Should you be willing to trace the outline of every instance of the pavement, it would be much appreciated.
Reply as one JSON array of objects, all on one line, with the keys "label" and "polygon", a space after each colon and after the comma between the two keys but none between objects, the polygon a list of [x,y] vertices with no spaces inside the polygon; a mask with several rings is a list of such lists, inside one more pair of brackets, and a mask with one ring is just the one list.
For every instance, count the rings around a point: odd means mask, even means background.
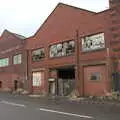
[{"label": "pavement", "polygon": [[72,102],[63,97],[46,97],[32,98],[25,95],[16,95],[18,94],[13,95],[8,93],[0,93],[0,120],[120,120],[120,106],[116,104],[91,104],[84,102]]}]

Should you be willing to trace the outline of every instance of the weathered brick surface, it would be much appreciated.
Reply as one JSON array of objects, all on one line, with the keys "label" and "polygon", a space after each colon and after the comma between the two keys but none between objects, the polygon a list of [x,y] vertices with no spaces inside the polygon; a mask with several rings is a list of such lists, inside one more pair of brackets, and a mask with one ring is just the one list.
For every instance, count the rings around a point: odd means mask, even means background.
[{"label": "weathered brick surface", "polygon": [[[49,56],[49,45],[63,41],[67,40],[76,39],[76,30],[80,31],[79,32],[79,44],[81,47],[81,37],[85,37],[84,36],[98,33],[103,32],[105,33],[105,40],[107,41],[110,39],[109,38],[106,34],[107,29],[109,25],[108,26],[109,14],[110,11],[108,10],[105,11],[100,13],[96,13],[80,9],[79,9],[69,6],[63,4],[59,4],[36,33],[36,34],[27,40],[27,49],[31,49],[30,50],[39,48],[44,47],[46,52],[46,58],[42,60],[39,62],[35,62],[29,61],[29,74],[31,74],[32,69],[39,68],[52,69],[67,66],[71,66],[71,65],[75,66],[76,64],[76,53],[72,56],[57,58],[50,59]],[[80,65],[84,64],[88,64],[92,63],[95,65],[97,60],[97,62],[102,61],[106,61],[106,49],[104,49],[100,51],[91,52],[87,53],[83,53],[80,47],[79,59],[80,57]],[[48,89],[48,85],[47,87],[48,81],[48,77],[51,77],[48,75],[45,80],[46,84],[46,88]],[[75,81],[78,83],[76,84],[81,84],[80,80],[81,81],[83,81],[84,78],[81,76],[79,81]],[[84,87],[80,85],[79,92],[82,90],[80,89]],[[29,55],[29,60],[31,60],[31,55]],[[102,87],[102,84],[104,88],[104,81],[101,85]],[[106,42],[106,47],[108,43],[109,42]],[[81,71],[79,75],[82,76],[81,73]],[[32,76],[30,79],[31,82],[32,78]],[[93,87],[94,90],[97,88]],[[82,67],[80,71],[82,70],[83,69]],[[92,62],[94,61],[95,63]],[[106,75],[107,77],[107,72]]]},{"label": "weathered brick surface", "polygon": [[[6,30],[5,30],[2,35],[0,39],[0,58],[7,58],[5,57],[9,58],[9,66],[4,67],[0,67],[0,82],[1,80],[3,84],[2,88],[4,89],[5,88],[12,88],[10,89],[14,90],[14,80],[17,80],[18,82],[18,87],[22,87],[19,85],[22,84],[24,79],[25,79],[25,75],[26,71],[24,64],[26,60],[24,56],[25,56],[25,41],[14,35],[15,34],[10,32]],[[20,64],[14,65],[13,62],[13,56],[18,54],[22,54],[22,64]]]},{"label": "weathered brick surface", "polygon": [[[120,6],[119,8],[120,3],[114,3],[110,1],[110,9],[97,13],[77,8],[67,5],[61,3],[57,5],[57,6],[54,10],[35,34],[35,35],[31,37],[26,39],[26,43],[20,40],[16,40],[15,36],[10,35],[6,32],[1,37],[2,41],[0,41],[0,52],[6,49],[10,48],[19,44],[20,48],[19,49],[5,54],[0,53],[0,58],[6,57],[10,56],[10,67],[0,68],[0,73],[5,72],[8,77],[7,73],[13,74],[13,73],[17,75],[26,77],[28,81],[24,81],[29,91],[36,93],[48,92],[48,77],[55,76],[57,80],[57,74],[51,73],[52,70],[56,70],[57,68],[69,66],[73,66],[76,71],[77,69],[76,75],[79,71],[79,78],[76,82],[76,87],[78,91],[81,95],[89,93],[93,95],[95,90],[97,92],[94,94],[101,95],[103,92],[103,90],[109,91],[111,87],[110,86],[110,77],[114,70],[120,70],[119,61],[119,54],[120,56],[119,48],[120,50],[119,41],[119,35],[120,31],[119,26],[118,20],[119,22],[120,17],[118,13],[120,10]],[[76,34],[76,30],[78,30],[79,48],[79,53],[77,54],[76,52],[71,56],[55,58],[49,58],[49,46],[53,44],[68,40],[74,40],[77,44],[76,38],[77,38]],[[91,52],[85,52],[87,53],[82,52],[81,44],[81,38],[88,35],[96,34],[103,32],[105,36],[105,49],[97,51]],[[39,71],[44,72],[44,76],[42,80],[45,84],[41,87],[33,87],[32,82],[32,72]],[[87,79],[89,71],[98,71],[103,73],[104,78],[98,83],[90,83]],[[31,56],[32,56],[31,52],[35,49],[45,47],[45,58],[37,62],[32,62]],[[23,61],[25,61],[20,65],[12,65],[12,56],[18,53],[24,53]],[[76,63],[79,56],[79,70],[77,68]],[[25,50],[24,45],[27,45]],[[113,67],[113,71],[111,69]]]}]

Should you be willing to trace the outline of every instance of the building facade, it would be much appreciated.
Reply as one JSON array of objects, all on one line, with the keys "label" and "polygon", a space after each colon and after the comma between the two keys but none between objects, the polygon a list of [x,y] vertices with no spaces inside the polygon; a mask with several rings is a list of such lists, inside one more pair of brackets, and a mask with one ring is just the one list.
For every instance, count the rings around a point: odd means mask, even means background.
[{"label": "building facade", "polygon": [[25,86],[26,72],[26,59],[25,42],[24,37],[14,33],[12,33],[7,30],[5,30],[1,36],[0,39],[0,90],[8,91],[9,90],[17,90],[19,88],[24,88]]},{"label": "building facade", "polygon": [[[102,95],[112,90],[112,76],[114,72],[118,70],[119,66],[117,65],[115,69],[116,62],[115,58],[116,54],[113,50],[112,36],[113,32],[111,32],[111,26],[117,26],[119,30],[118,24],[116,25],[112,23],[113,15],[111,16],[112,12],[119,8],[119,1],[110,1],[110,9],[97,13],[81,9],[60,3],[54,10],[36,33],[35,35],[28,39],[27,44],[27,48],[29,51],[29,67],[30,67],[28,72],[29,76],[29,87],[31,92],[43,94],[46,93],[54,95],[68,95],[72,90],[76,89],[78,95],[82,95],[86,96],[93,95]],[[117,19],[119,23],[119,18],[114,18]],[[118,14],[116,17],[120,17]],[[118,43],[120,38],[118,37]],[[115,2],[117,3],[115,7]]]},{"label": "building facade", "polygon": [[[67,5],[60,2],[38,30],[33,36],[25,39],[17,35],[12,34],[17,40],[12,39],[5,34],[2,35],[0,39],[0,66],[1,66],[0,70],[1,78],[0,82],[0,86],[9,86],[13,89],[15,89],[19,82],[19,87],[24,86],[30,93],[37,94],[44,94],[65,96],[70,94],[75,89],[77,96],[88,96],[92,95],[95,96],[99,96],[103,95],[107,92],[109,92],[113,89],[116,90],[120,90],[119,73],[120,67],[119,52],[120,48],[119,44],[120,36],[120,0],[109,0],[110,4],[110,8],[104,11],[97,13]],[[1,61],[5,61],[4,65]],[[10,40],[13,41],[8,44]],[[9,62],[7,61],[9,57]]]}]

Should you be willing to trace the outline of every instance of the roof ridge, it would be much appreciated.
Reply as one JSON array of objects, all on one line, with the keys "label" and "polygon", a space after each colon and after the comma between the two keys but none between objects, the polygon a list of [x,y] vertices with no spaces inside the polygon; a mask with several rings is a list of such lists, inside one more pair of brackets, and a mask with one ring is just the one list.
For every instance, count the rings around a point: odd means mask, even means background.
[{"label": "roof ridge", "polygon": [[45,23],[46,23],[49,18],[60,5],[62,5],[74,8],[80,10],[88,12],[92,14],[96,14],[96,12],[94,12],[84,9],[70,5],[60,2],[56,5],[56,6],[48,16],[44,22],[43,22],[35,33],[32,37],[36,35],[40,30]]},{"label": "roof ridge", "polygon": [[59,4],[71,7],[76,9],[85,11],[93,13],[97,13],[97,12],[89,10],[79,7],[78,7],[68,4],[60,2],[59,1],[58,6]]},{"label": "roof ridge", "polygon": [[2,34],[1,36],[5,34],[6,32],[15,36],[16,37],[20,38],[21,39],[25,39],[26,37],[22,35],[20,35],[16,33],[14,33],[6,29],[5,29]]}]

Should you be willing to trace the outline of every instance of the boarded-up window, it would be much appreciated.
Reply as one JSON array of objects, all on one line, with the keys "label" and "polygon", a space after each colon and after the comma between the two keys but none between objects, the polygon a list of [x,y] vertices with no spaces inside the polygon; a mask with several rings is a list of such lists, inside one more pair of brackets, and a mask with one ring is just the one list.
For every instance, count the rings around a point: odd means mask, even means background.
[{"label": "boarded-up window", "polygon": [[22,62],[22,54],[17,54],[19,55],[15,55],[13,58],[13,64],[21,64]]},{"label": "boarded-up window", "polygon": [[41,84],[42,80],[41,82],[42,77],[41,72],[33,72],[33,86],[41,86]]}]

